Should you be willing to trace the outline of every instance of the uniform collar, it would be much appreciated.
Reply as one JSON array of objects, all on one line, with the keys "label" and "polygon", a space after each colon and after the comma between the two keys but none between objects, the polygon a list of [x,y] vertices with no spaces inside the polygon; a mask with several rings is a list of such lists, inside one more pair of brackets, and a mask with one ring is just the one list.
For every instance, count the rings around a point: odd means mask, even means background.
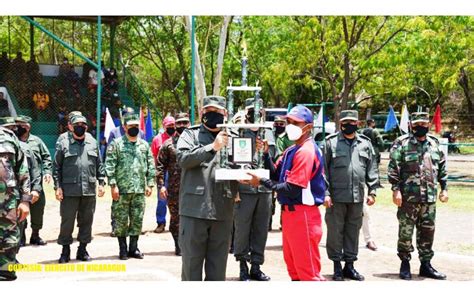
[{"label": "uniform collar", "polygon": [[[350,141],[344,137],[343,133],[339,131],[338,134],[338,141],[346,141],[344,140]],[[356,135],[354,139],[358,141],[356,142],[362,142],[362,139],[359,133],[356,132]]]}]

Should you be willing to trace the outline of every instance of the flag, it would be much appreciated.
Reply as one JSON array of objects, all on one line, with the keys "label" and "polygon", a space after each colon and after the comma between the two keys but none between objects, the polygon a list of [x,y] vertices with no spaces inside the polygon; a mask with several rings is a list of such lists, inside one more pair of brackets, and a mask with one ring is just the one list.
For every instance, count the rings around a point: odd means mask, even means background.
[{"label": "flag", "polygon": [[145,133],[146,139],[148,142],[152,141],[153,137],[153,131],[152,122],[151,113],[147,108],[147,116],[145,128]]},{"label": "flag", "polygon": [[385,126],[384,131],[387,132],[391,130],[397,126],[398,124],[398,120],[396,117],[394,110],[392,106],[390,106],[389,112]]},{"label": "flag", "polygon": [[323,124],[323,116],[322,112],[323,108],[321,108],[317,116],[317,117],[314,122],[314,127],[318,127],[322,128]]},{"label": "flag", "polygon": [[435,132],[439,134],[440,133],[442,129],[441,118],[441,109],[439,104],[438,104],[435,110],[432,123],[435,127]]},{"label": "flag", "polygon": [[106,140],[107,144],[111,132],[115,127],[115,125],[109,110],[110,109],[106,108],[106,116],[105,125],[104,136]]},{"label": "flag", "polygon": [[402,108],[400,124],[400,128],[404,133],[408,133],[410,131],[408,130],[409,116],[408,110],[406,104],[407,103],[405,103]]},{"label": "flag", "polygon": [[144,117],[143,110],[140,106],[140,121],[139,128],[144,134],[145,132],[145,122]]}]

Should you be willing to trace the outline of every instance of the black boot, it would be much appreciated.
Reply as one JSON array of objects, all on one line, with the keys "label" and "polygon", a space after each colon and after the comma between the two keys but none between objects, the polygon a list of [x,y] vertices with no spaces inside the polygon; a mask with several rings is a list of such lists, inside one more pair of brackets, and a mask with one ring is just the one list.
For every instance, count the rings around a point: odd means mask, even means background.
[{"label": "black boot", "polygon": [[138,236],[130,236],[130,242],[128,254],[128,257],[133,258],[139,259],[143,259],[144,257],[143,253],[141,253],[137,246],[138,238]]},{"label": "black boot", "polygon": [[424,261],[426,262],[421,262],[419,276],[431,278],[433,279],[444,280],[446,279],[446,275],[436,270],[431,266],[430,261]]},{"label": "black boot", "polygon": [[179,244],[179,240],[177,235],[173,235],[173,239],[175,244],[175,255],[177,256],[181,256],[181,250]]},{"label": "black boot", "polygon": [[30,244],[33,245],[38,245],[40,246],[48,244],[39,236],[39,230],[33,230],[30,239]]},{"label": "black boot", "polygon": [[58,261],[60,263],[66,263],[70,261],[70,245],[63,245],[62,252]]},{"label": "black boot", "polygon": [[410,269],[410,265],[409,260],[405,260],[407,259],[403,260],[402,261],[401,263],[399,277],[404,280],[411,280],[412,278],[411,272]]},{"label": "black boot", "polygon": [[332,279],[335,281],[344,281],[344,278],[342,270],[342,266],[340,261],[334,261],[334,273]]},{"label": "black boot", "polygon": [[128,260],[127,251],[127,244],[126,237],[117,237],[119,244],[120,251],[119,252],[119,259],[122,260]]},{"label": "black boot", "polygon": [[0,281],[13,281],[17,279],[15,272],[11,271],[4,270],[0,270]]},{"label": "black boot", "polygon": [[26,239],[25,230],[23,229],[21,230],[20,231],[20,242],[19,247],[24,247],[26,244]]},{"label": "black boot", "polygon": [[270,281],[271,278],[263,273],[260,268],[260,265],[252,263],[254,264],[251,265],[250,274],[250,278],[257,281]]},{"label": "black boot", "polygon": [[92,260],[88,253],[86,249],[87,243],[80,243],[80,244],[77,251],[76,255],[76,259],[82,261],[90,261]]},{"label": "black boot", "polygon": [[346,262],[346,263],[343,270],[343,274],[345,278],[349,278],[353,280],[360,281],[364,281],[365,278],[355,270],[354,265],[353,267],[353,262]]},{"label": "black boot", "polygon": [[241,260],[240,263],[240,269],[239,280],[242,281],[250,281],[249,269],[248,268],[247,264],[245,260]]}]

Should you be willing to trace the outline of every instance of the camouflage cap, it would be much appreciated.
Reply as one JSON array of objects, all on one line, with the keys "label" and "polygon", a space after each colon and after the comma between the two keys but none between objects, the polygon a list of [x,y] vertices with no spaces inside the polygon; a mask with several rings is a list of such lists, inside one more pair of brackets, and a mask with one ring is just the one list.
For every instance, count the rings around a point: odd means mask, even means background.
[{"label": "camouflage cap", "polygon": [[358,111],[356,110],[344,110],[340,112],[340,117],[339,121],[348,120],[358,120]]},{"label": "camouflage cap", "polygon": [[224,97],[218,96],[207,96],[203,98],[203,108],[210,107],[215,107],[219,109],[226,109],[226,100]]},{"label": "camouflage cap", "polygon": [[125,116],[129,114],[134,114],[135,112],[133,108],[129,107],[124,107],[126,108],[123,108],[121,112],[122,116]]},{"label": "camouflage cap", "polygon": [[76,116],[82,116],[82,112],[78,111],[71,111],[68,115],[68,119],[70,123],[72,123],[72,119]]},{"label": "camouflage cap", "polygon": [[424,122],[430,123],[429,122],[429,114],[425,112],[415,112],[411,114],[411,123]]},{"label": "camouflage cap", "polygon": [[285,117],[280,115],[276,115],[274,118],[274,122],[286,122],[286,121]]},{"label": "camouflage cap", "polygon": [[140,120],[138,115],[136,114],[129,114],[124,117],[124,124],[127,125],[138,125],[140,124]]},{"label": "camouflage cap", "polygon": [[15,119],[16,122],[31,124],[32,120],[32,118],[28,116],[22,115],[18,116]]},{"label": "camouflage cap", "polygon": [[[249,109],[254,108],[255,104],[255,98],[247,98],[245,101],[245,109]],[[261,99],[259,99],[260,108],[263,108],[263,100]]]},{"label": "camouflage cap", "polygon": [[3,126],[7,126],[16,125],[15,118],[13,117],[1,117],[0,120],[0,125]]},{"label": "camouflage cap", "polygon": [[190,120],[188,114],[184,112],[181,112],[176,115],[176,119],[175,122],[187,121],[189,122]]},{"label": "camouflage cap", "polygon": [[76,115],[74,116],[73,116],[71,120],[71,124],[83,123],[87,125],[87,120],[84,116],[80,115]]}]

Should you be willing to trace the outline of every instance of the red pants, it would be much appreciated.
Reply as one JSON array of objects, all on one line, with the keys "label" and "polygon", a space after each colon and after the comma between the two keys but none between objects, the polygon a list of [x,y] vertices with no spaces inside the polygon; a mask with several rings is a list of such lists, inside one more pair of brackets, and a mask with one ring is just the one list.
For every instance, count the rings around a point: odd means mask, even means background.
[{"label": "red pants", "polygon": [[321,268],[320,254],[318,246],[322,236],[322,228],[321,215],[318,207],[314,206],[298,205],[294,205],[294,211],[290,211],[286,205],[282,213],[282,224],[283,254],[289,275],[292,280],[309,281],[323,281],[326,279],[320,274]]}]

